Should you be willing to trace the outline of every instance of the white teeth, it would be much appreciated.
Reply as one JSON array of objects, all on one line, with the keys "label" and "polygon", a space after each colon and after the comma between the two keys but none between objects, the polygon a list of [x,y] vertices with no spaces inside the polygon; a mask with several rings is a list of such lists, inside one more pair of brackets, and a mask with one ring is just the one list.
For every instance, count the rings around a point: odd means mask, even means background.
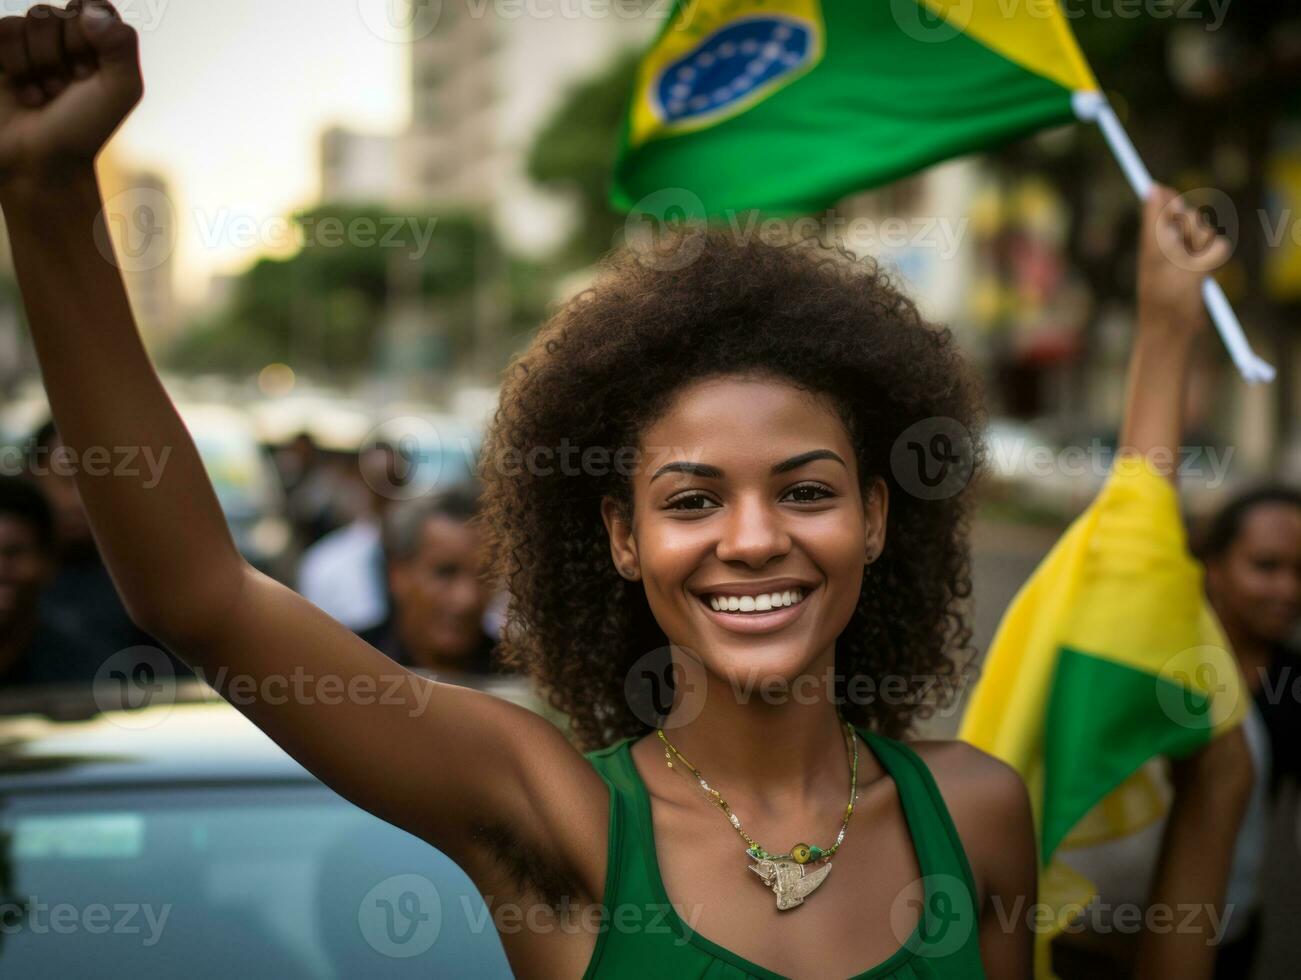
[{"label": "white teeth", "polygon": [[769,611],[799,603],[805,596],[804,590],[798,588],[790,590],[752,596],[710,596],[708,601],[712,609],[718,611],[747,613]]}]

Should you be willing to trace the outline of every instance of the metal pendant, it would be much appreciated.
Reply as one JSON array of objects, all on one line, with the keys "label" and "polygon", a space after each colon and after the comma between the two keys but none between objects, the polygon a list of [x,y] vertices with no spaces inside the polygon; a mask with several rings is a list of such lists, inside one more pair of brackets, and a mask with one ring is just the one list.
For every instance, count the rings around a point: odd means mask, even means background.
[{"label": "metal pendant", "polygon": [[831,862],[827,862],[814,871],[806,871],[806,866],[790,861],[761,860],[749,866],[775,893],[777,910],[786,910],[799,906],[826,878],[831,868]]}]

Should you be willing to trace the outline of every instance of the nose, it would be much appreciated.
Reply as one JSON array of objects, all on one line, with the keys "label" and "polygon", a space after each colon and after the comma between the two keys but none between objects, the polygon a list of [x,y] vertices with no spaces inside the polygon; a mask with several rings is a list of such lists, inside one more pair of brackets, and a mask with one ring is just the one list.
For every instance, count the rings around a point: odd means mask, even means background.
[{"label": "nose", "polygon": [[729,507],[724,520],[718,523],[720,536],[715,548],[717,557],[724,562],[739,562],[758,570],[774,558],[787,554],[791,547],[791,540],[778,509],[762,497],[755,495],[743,497]]}]

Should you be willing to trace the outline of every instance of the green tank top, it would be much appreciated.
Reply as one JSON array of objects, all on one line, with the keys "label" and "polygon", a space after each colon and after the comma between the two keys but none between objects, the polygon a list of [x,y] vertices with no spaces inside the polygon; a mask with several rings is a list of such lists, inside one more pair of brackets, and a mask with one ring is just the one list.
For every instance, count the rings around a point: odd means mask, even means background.
[{"label": "green tank top", "polygon": [[[781,980],[780,976],[735,954],[693,931],[673,908],[662,883],[655,849],[649,796],[631,757],[632,738],[586,756],[610,788],[609,846],[604,905],[607,913],[584,978],[704,980]],[[895,783],[923,877],[924,893],[923,913],[915,931],[892,956],[856,975],[853,980],[976,980],[985,976],[979,954],[979,933],[973,876],[959,837],[929,769],[911,748],[899,741],[859,729],[859,734]]]}]

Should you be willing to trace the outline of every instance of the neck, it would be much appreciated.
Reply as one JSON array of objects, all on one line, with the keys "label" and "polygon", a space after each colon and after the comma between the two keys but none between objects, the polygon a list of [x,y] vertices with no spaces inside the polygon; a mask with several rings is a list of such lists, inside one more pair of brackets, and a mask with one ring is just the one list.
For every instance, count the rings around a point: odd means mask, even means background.
[{"label": "neck", "polygon": [[[796,683],[769,691],[756,684],[743,687],[706,673],[699,665],[686,665],[686,695],[680,698],[663,726],[667,738],[718,789],[773,799],[791,795],[805,796],[817,790],[846,783],[848,757],[843,727],[831,695],[834,691],[831,681],[834,657],[827,654]],[[691,693],[693,680],[703,684],[704,696]]]}]

